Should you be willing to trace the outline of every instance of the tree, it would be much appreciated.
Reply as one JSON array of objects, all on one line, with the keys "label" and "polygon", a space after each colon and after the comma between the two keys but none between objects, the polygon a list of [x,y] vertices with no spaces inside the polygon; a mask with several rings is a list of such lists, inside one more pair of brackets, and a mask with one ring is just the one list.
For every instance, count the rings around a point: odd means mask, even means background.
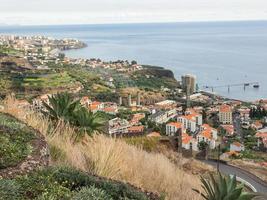
[{"label": "tree", "polygon": [[202,151],[206,150],[207,146],[208,148],[208,143],[205,142],[205,141],[201,141],[198,143],[198,147],[200,151]]},{"label": "tree", "polygon": [[210,174],[210,180],[207,180],[203,177],[201,177],[202,187],[205,192],[206,193],[203,193],[196,189],[192,189],[195,191],[200,194],[206,200],[250,200],[257,196],[256,194],[243,192],[244,186],[242,185],[237,185],[236,175],[232,177],[228,176],[224,177],[219,173],[219,177],[215,179],[214,175]]},{"label": "tree", "polygon": [[74,113],[74,119],[73,124],[77,127],[78,131],[78,132],[75,137],[75,139],[76,141],[83,137],[86,133],[87,134],[90,136],[95,133],[97,132],[101,132],[103,131],[104,121],[100,116],[98,113],[93,113],[85,108],[83,107],[82,107]]},{"label": "tree", "polygon": [[45,107],[45,111],[43,111],[43,115],[44,114],[50,118],[50,119],[59,123],[60,122],[64,122],[64,123],[68,122],[70,123],[73,118],[73,114],[78,108],[80,104],[79,105],[79,101],[74,101],[70,94],[66,93],[59,93],[57,94],[52,96],[48,98],[49,100],[49,104],[45,103],[47,102],[42,102],[44,107]]}]

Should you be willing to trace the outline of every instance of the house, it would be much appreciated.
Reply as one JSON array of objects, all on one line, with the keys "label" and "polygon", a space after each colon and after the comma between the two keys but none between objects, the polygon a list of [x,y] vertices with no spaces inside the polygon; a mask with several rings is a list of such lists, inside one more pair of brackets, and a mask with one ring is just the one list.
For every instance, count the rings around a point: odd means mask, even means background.
[{"label": "house", "polygon": [[51,96],[52,98],[52,94],[45,94],[43,95],[42,95],[34,99],[33,98],[32,104],[34,109],[39,111],[44,109],[43,102],[49,105],[50,104],[49,99]]},{"label": "house", "polygon": [[255,129],[256,130],[262,129],[263,128],[263,124],[258,120],[256,121],[255,122],[251,124],[251,128]]},{"label": "house", "polygon": [[165,100],[157,103],[155,103],[155,106],[159,109],[167,110],[176,108],[177,104],[175,101],[171,100]]},{"label": "house", "polygon": [[178,130],[182,133],[183,133],[183,129],[184,131],[182,123],[178,122],[171,122],[167,124],[166,127],[166,135],[170,136],[174,136],[175,134]]},{"label": "house", "polygon": [[224,104],[220,106],[219,109],[219,121],[223,124],[232,124],[232,108],[228,105]]},{"label": "house", "polygon": [[196,139],[191,136],[187,135],[189,134],[184,133],[182,136],[182,147],[187,150],[199,151],[198,150],[198,143]]},{"label": "house", "polygon": [[128,133],[132,134],[143,133],[144,131],[144,126],[140,125],[142,126],[134,126],[128,127]]},{"label": "house", "polygon": [[206,142],[209,146],[210,149],[215,149],[216,145],[216,141],[218,137],[217,134],[217,130],[211,127],[207,124],[205,124],[201,126],[200,131],[197,135],[197,141],[198,143],[202,141]]},{"label": "house", "polygon": [[230,153],[232,151],[236,152],[240,152],[245,150],[245,149],[244,145],[238,142],[234,142],[230,144]]},{"label": "house", "polygon": [[113,118],[115,119],[109,120],[108,125],[108,133],[111,135],[119,135],[123,134],[128,133],[128,128],[131,127],[131,126],[127,120],[118,118]]},{"label": "house", "polygon": [[158,124],[162,124],[165,123],[171,119],[176,117],[177,113],[176,109],[171,109],[173,110],[161,111],[157,111],[157,112],[153,114],[148,117],[149,120]]},{"label": "house", "polygon": [[85,96],[81,98],[80,103],[81,105],[87,108],[92,104],[92,103],[91,99],[87,96]]},{"label": "house", "polygon": [[227,136],[232,136],[234,133],[234,126],[232,125],[221,125],[221,127],[225,132]]},{"label": "house", "polygon": [[93,113],[97,113],[95,112],[102,110],[104,108],[104,104],[102,102],[94,101],[89,105],[89,110],[93,112]]},{"label": "house", "polygon": [[191,132],[195,132],[197,130],[197,126],[201,126],[202,124],[202,115],[197,113],[193,113],[191,114],[183,115],[178,117],[177,120],[178,122],[182,123],[184,129],[186,130],[190,130]]},{"label": "house", "polygon": [[137,113],[135,114],[134,114],[130,122],[132,125],[138,124],[139,123],[141,119],[145,118],[145,113]]},{"label": "house", "polygon": [[267,130],[265,129],[261,129],[263,130],[259,130],[256,134],[257,135],[255,135],[258,140],[257,144],[259,148],[260,147],[263,145],[264,148],[267,148]]}]

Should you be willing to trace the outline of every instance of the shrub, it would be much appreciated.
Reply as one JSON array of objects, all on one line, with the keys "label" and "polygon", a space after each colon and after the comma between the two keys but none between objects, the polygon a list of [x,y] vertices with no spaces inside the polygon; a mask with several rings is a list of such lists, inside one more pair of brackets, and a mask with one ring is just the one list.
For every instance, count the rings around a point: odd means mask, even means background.
[{"label": "shrub", "polygon": [[17,200],[21,199],[20,196],[20,188],[18,184],[16,184],[16,182],[12,180],[1,180],[0,178],[0,200]]},{"label": "shrub", "polygon": [[73,196],[72,200],[112,200],[112,198],[104,191],[93,186],[89,187],[85,187],[83,188]]},{"label": "shrub", "polygon": [[31,152],[31,148],[30,141],[35,138],[34,137],[34,133],[26,126],[22,123],[16,120],[16,119],[4,114],[0,114],[0,169],[1,169],[16,165],[28,156]]},{"label": "shrub", "polygon": [[58,183],[52,176],[52,171],[43,170],[41,171],[33,172],[26,176],[19,177],[15,180],[20,186],[24,198],[29,199],[39,198],[43,200],[58,199],[66,200],[70,198],[71,194],[71,191],[67,188]]},{"label": "shrub", "polygon": [[50,147],[49,147],[51,159],[54,161],[64,161],[64,159],[66,158],[66,154],[67,153],[63,152],[63,150],[58,147],[54,145],[50,145]]},{"label": "shrub", "polygon": [[127,185],[122,183],[107,180],[96,178],[98,177],[91,176],[83,172],[82,172],[68,168],[59,168],[57,169],[48,169],[53,171],[53,178],[58,182],[71,190],[76,190],[82,187],[89,186],[95,186],[95,187],[103,190],[107,193],[114,199],[122,199],[126,198],[140,200],[146,200],[147,198],[143,193],[136,190],[130,186]]}]

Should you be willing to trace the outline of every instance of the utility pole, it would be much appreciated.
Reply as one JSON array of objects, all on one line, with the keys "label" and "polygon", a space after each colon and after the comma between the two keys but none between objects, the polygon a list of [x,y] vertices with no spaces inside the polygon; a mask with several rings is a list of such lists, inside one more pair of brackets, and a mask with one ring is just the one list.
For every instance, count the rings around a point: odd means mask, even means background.
[{"label": "utility pole", "polygon": [[220,150],[221,146],[220,145],[222,144],[219,144],[218,147],[218,151],[217,164],[217,173],[221,172],[220,171],[219,167],[220,157]]}]

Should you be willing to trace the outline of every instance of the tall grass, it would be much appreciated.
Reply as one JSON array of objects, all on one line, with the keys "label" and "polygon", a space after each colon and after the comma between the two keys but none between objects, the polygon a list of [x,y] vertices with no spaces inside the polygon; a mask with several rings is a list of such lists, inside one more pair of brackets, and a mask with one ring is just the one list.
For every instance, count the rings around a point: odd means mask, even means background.
[{"label": "tall grass", "polygon": [[[92,137],[85,137],[81,143],[74,143],[71,136],[75,133],[73,129],[67,125],[61,127],[54,130],[51,122],[43,116],[28,110],[26,111],[22,109],[18,108],[16,99],[9,97],[4,101],[4,111],[22,120],[34,128],[38,130],[46,137],[53,155],[60,155],[52,157],[52,164],[57,165],[66,165],[101,176],[130,183],[138,187],[151,191],[166,194],[166,199],[173,200],[194,200],[201,199],[199,195],[193,192],[191,188],[199,188],[200,183],[198,177],[190,174],[183,170],[178,166],[162,154],[156,153],[149,153],[129,144],[122,140],[112,138],[102,135],[96,135]],[[54,134],[49,133],[54,132]]]}]

